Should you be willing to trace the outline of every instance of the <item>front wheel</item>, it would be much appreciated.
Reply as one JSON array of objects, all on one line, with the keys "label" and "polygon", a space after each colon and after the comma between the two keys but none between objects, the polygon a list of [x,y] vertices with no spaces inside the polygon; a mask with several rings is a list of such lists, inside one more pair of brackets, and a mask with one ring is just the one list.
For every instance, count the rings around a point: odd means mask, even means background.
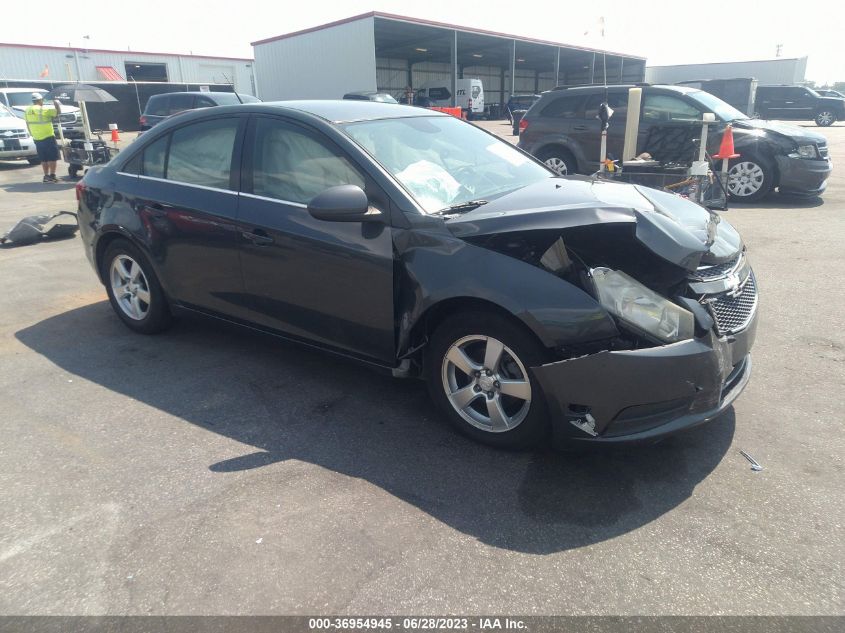
[{"label": "front wheel", "polygon": [[140,251],[127,240],[117,239],[109,245],[102,260],[103,274],[110,303],[118,317],[133,331],[144,334],[154,334],[162,331],[170,325],[172,319],[165,295],[150,264]]},{"label": "front wheel", "polygon": [[458,430],[475,440],[497,447],[513,449],[527,448],[539,442],[548,432],[548,421],[544,396],[529,367],[542,365],[546,359],[545,350],[524,327],[496,314],[480,312],[469,312],[455,315],[444,321],[436,330],[429,346],[426,359],[426,375],[430,394],[435,403]]},{"label": "front wheel", "polygon": [[837,119],[836,115],[832,112],[828,110],[824,110],[817,113],[815,118],[815,122],[817,126],[826,127],[831,126]]},{"label": "front wheel", "polygon": [[558,175],[562,176],[571,175],[577,173],[577,163],[572,155],[567,149],[560,147],[551,147],[538,152],[537,158]]},{"label": "front wheel", "polygon": [[732,200],[738,202],[751,202],[761,199],[774,188],[774,169],[769,163],[752,155],[740,157],[730,163],[728,174],[728,191]]}]

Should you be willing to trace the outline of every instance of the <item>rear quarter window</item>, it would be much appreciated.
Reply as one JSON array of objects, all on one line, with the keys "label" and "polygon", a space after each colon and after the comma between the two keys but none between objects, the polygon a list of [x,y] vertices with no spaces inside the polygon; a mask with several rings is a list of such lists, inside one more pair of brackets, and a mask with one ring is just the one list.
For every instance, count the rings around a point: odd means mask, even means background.
[{"label": "rear quarter window", "polygon": [[152,96],[148,102],[145,111],[146,114],[154,116],[168,116],[168,96]]}]

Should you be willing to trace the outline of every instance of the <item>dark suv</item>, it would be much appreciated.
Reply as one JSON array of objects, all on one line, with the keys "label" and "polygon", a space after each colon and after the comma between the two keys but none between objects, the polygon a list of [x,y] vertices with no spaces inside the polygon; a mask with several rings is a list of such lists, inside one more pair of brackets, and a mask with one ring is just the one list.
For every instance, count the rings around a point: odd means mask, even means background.
[{"label": "dark suv", "polygon": [[[818,133],[787,124],[752,119],[718,98],[706,92],[682,86],[640,86],[643,91],[636,153],[647,152],[662,163],[686,164],[694,158],[703,112],[716,114],[717,124],[710,127],[708,152],[716,154],[726,123],[732,123],[736,149],[741,156],[730,162],[729,192],[733,200],[752,201],[763,197],[776,187],[783,193],[813,196],[823,193],[832,168],[826,139]],[[597,117],[599,105],[606,100],[614,111],[608,132],[608,156],[617,159],[621,158],[624,141],[629,91],[635,85],[617,85],[562,88],[546,92],[522,119],[519,146],[541,160],[558,173],[594,173],[599,168],[600,123]]]},{"label": "dark suv", "polygon": [[756,93],[756,109],[759,116],[766,119],[793,120],[814,120],[818,126],[826,127],[832,125],[835,121],[845,119],[845,98],[824,96],[809,88],[800,86],[777,85],[779,86],[758,86]]},{"label": "dark suv", "polygon": [[151,96],[147,102],[145,109],[139,120],[141,129],[147,130],[168,117],[184,111],[222,105],[234,105],[242,103],[253,103],[261,101],[252,95],[223,92],[173,92]]}]

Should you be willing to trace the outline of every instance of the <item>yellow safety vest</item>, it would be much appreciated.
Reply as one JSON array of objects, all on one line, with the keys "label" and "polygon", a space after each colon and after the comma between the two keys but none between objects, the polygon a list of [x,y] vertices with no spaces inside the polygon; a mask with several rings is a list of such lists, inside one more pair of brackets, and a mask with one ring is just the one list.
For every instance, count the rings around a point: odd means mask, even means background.
[{"label": "yellow safety vest", "polygon": [[57,117],[57,112],[54,106],[32,105],[25,111],[25,119],[34,140],[43,140],[54,136],[53,119]]}]

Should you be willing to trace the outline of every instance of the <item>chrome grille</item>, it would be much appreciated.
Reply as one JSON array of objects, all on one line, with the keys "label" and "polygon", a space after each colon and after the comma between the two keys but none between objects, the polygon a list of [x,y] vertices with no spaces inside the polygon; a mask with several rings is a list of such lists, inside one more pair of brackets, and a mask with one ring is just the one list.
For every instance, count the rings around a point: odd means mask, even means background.
[{"label": "chrome grille", "polygon": [[28,137],[28,132],[25,130],[18,130],[5,132],[0,133],[0,140],[13,138],[22,139]]},{"label": "chrome grille", "polygon": [[757,292],[755,279],[752,272],[735,297],[725,293],[717,296],[708,302],[716,324],[717,332],[721,335],[732,334],[745,328],[753,317],[757,303]]},{"label": "chrome grille", "polygon": [[61,114],[60,117],[61,122],[66,123],[72,123],[76,121],[76,115],[72,113],[68,113],[66,114]]},{"label": "chrome grille", "polygon": [[735,258],[723,263],[712,265],[703,265],[698,267],[696,271],[692,276],[695,280],[706,280],[720,278],[725,276],[736,268],[743,254],[739,254]]}]

